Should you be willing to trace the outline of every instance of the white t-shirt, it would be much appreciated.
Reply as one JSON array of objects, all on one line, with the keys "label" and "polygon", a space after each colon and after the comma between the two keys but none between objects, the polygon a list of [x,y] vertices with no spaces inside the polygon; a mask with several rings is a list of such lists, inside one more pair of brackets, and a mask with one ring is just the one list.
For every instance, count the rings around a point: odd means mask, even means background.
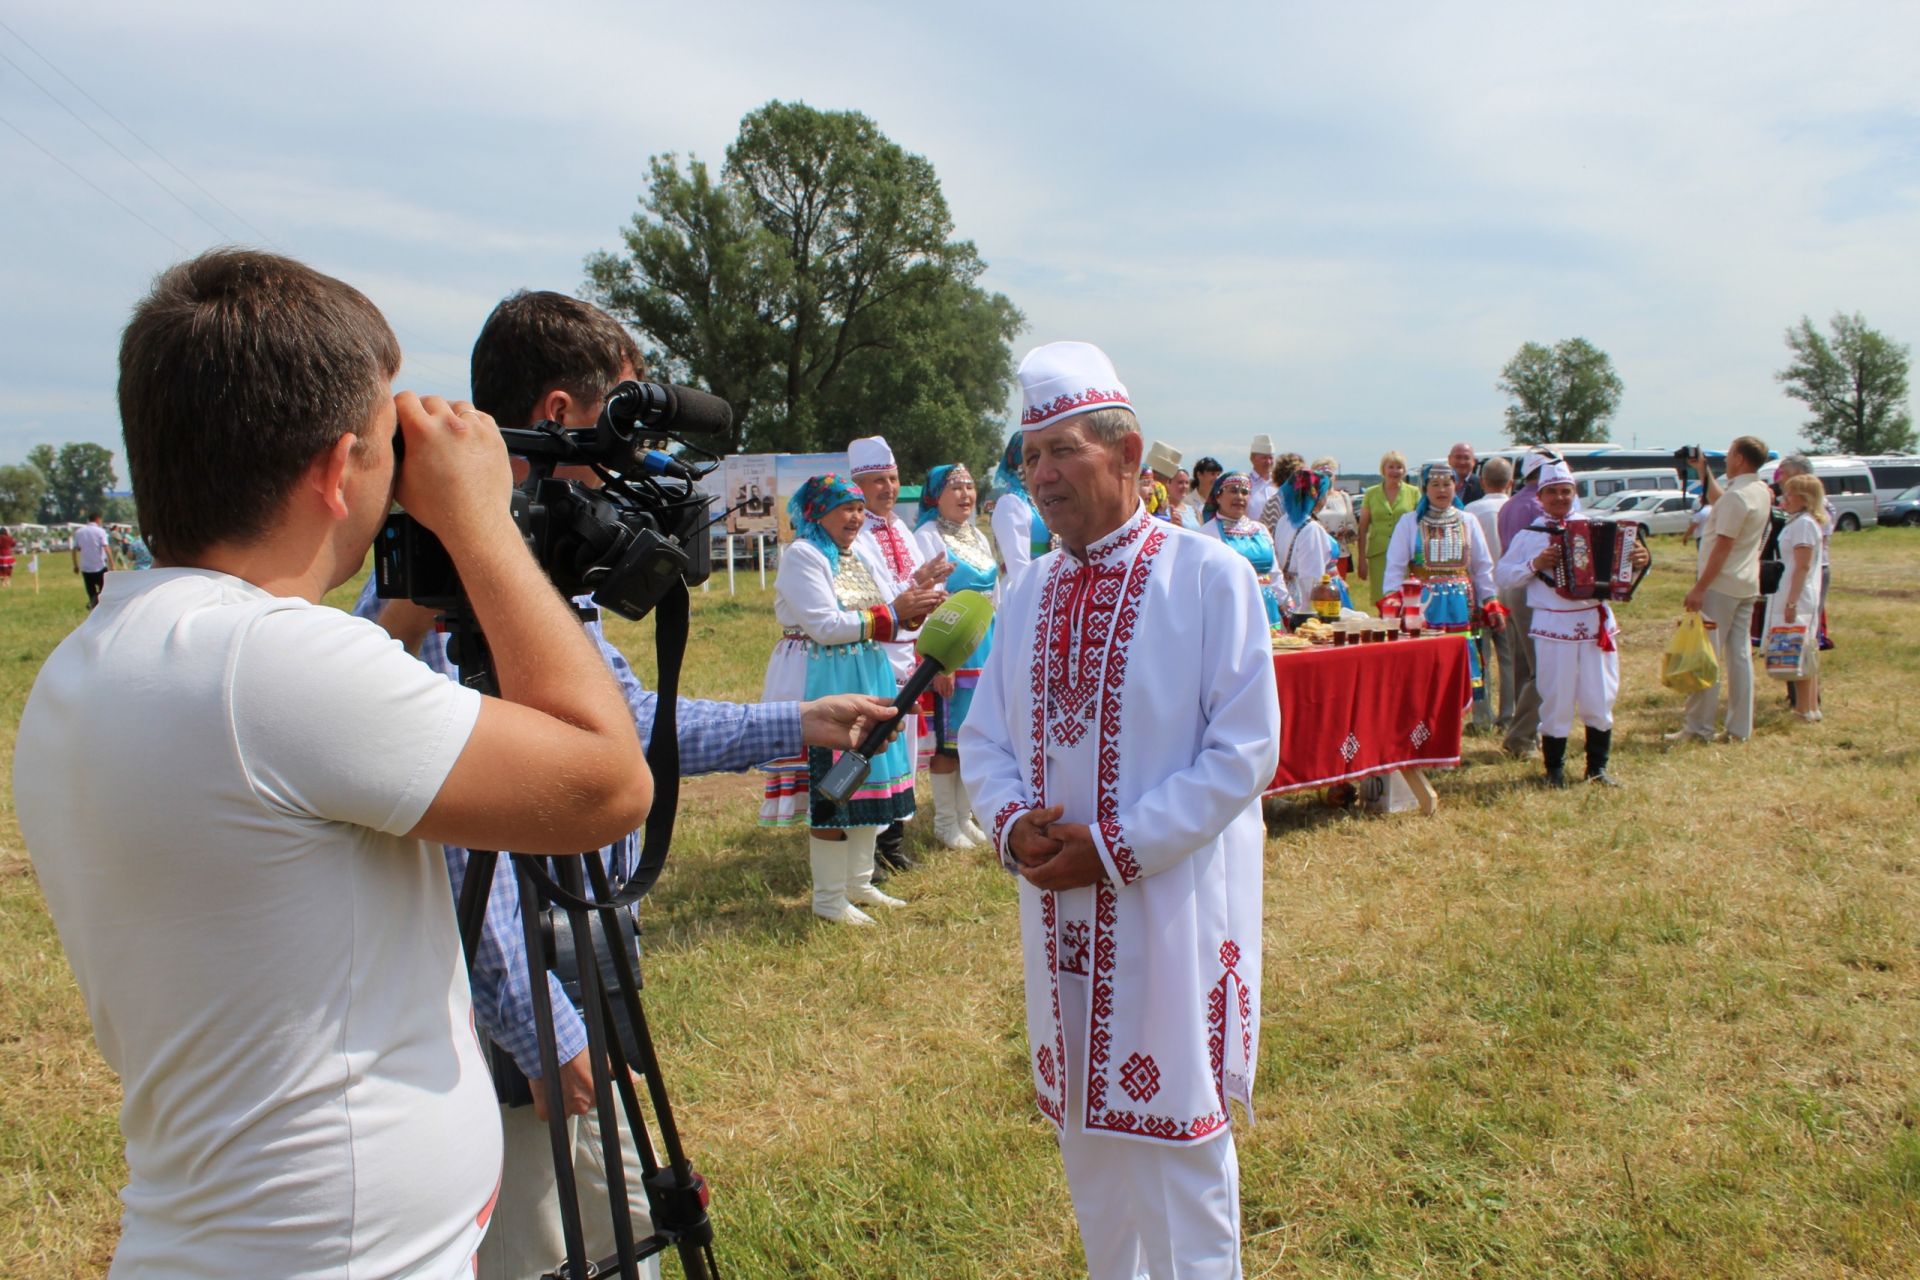
[{"label": "white t-shirt", "polygon": [[1804,511],[1789,520],[1782,531],[1778,544],[1779,556],[1786,566],[1778,588],[1767,600],[1765,625],[1769,627],[1785,624],[1785,607],[1789,601],[1788,590],[1792,586],[1797,548],[1811,548],[1809,569],[1795,604],[1797,625],[1817,626],[1821,569],[1825,558],[1821,525]]},{"label": "white t-shirt", "polygon": [[75,530],[73,536],[73,545],[78,554],[79,566],[82,571],[91,573],[104,572],[108,567],[108,534],[103,527],[88,522]]},{"label": "white t-shirt", "polygon": [[416,661],[374,624],[206,570],[162,569],[109,577],[100,604],[42,667],[21,719],[13,774],[19,821],[46,899],[86,1001],[101,1054],[121,1078],[129,1179],[114,1275],[147,1278],[467,1276],[497,1188],[502,1156],[498,1108],[476,1037],[445,868],[438,849],[403,837],[424,815],[469,737],[481,699]]},{"label": "white t-shirt", "polygon": [[1490,553],[1496,561],[1503,555],[1503,546],[1498,527],[1498,519],[1500,511],[1511,497],[1508,493],[1502,492],[1485,496],[1465,505],[1464,510],[1475,518],[1480,525]]}]

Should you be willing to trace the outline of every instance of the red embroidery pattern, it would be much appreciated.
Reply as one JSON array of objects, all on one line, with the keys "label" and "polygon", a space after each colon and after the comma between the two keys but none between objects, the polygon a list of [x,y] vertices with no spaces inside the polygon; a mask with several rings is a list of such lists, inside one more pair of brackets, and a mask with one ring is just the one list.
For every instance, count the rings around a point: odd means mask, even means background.
[{"label": "red embroidery pattern", "polygon": [[896,578],[905,579],[911,576],[914,570],[914,565],[905,545],[905,540],[890,520],[883,520],[870,514],[867,527],[882,549]]},{"label": "red embroidery pattern", "polygon": [[1056,1087],[1057,1081],[1057,1065],[1050,1046],[1042,1046],[1036,1055],[1036,1068],[1042,1080],[1051,1088]]},{"label": "red embroidery pattern", "polygon": [[1077,393],[1064,393],[1043,405],[1030,405],[1023,410],[1022,427],[1031,427],[1073,410],[1091,408],[1106,404],[1130,405],[1124,391],[1116,389],[1104,390],[1089,388]]},{"label": "red embroidery pattern", "polygon": [[1060,971],[1085,976],[1089,973],[1090,927],[1087,921],[1073,921],[1066,924],[1062,932],[1064,952],[1060,964]]},{"label": "red embroidery pattern", "polygon": [[[1067,1063],[1060,1015],[1057,976],[1051,979],[1052,1018],[1055,1028],[1055,1042],[1053,1046],[1042,1046],[1035,1060],[1046,1089],[1036,1088],[1036,1102],[1039,1110],[1057,1125],[1064,1126],[1064,1106],[1065,1098],[1064,1077],[1058,1083],[1044,1071],[1047,1053],[1064,1068]],[[1057,952],[1057,896],[1051,892],[1041,892],[1041,909],[1048,973],[1056,974]]]},{"label": "red embroidery pattern", "polygon": [[1099,721],[1101,734],[1097,766],[1099,795],[1096,812],[1100,834],[1122,883],[1130,885],[1143,874],[1118,822],[1119,737],[1121,718],[1121,691],[1125,677],[1131,639],[1138,619],[1140,603],[1153,561],[1168,536],[1164,527],[1152,530],[1134,561],[1125,591],[1124,602],[1114,618],[1108,669],[1101,683],[1103,694]]},{"label": "red embroidery pattern", "polygon": [[1138,1103],[1147,1103],[1160,1089],[1160,1071],[1151,1056],[1134,1053],[1122,1066],[1120,1079],[1123,1090]]}]

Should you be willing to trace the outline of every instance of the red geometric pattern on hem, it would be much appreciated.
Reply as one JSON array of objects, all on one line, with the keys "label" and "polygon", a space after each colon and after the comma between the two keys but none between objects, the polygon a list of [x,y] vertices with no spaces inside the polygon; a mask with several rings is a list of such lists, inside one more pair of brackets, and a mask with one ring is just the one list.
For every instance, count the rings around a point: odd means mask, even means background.
[{"label": "red geometric pattern on hem", "polygon": [[1031,405],[1024,408],[1021,421],[1022,427],[1031,427],[1072,411],[1090,409],[1101,405],[1116,404],[1130,407],[1130,402],[1123,390],[1088,388],[1079,392],[1061,394],[1042,405]]},{"label": "red geometric pattern on hem", "polygon": [[1150,1101],[1160,1088],[1161,1082],[1159,1069],[1151,1056],[1135,1053],[1121,1066],[1120,1080],[1123,1090],[1137,1103],[1143,1104]]},{"label": "red geometric pattern on hem", "polygon": [[[1057,959],[1057,897],[1052,891],[1041,891],[1041,911],[1055,1035],[1054,1046],[1043,1046],[1036,1053],[1036,1068],[1047,1089],[1035,1088],[1038,1109],[1058,1126],[1064,1127],[1064,1106],[1066,1094],[1064,1072],[1068,1060],[1064,1051],[1064,1033],[1061,1024],[1056,965]],[[1053,1061],[1062,1067],[1058,1083],[1045,1070],[1045,1056],[1050,1050]]]},{"label": "red geometric pattern on hem", "polygon": [[1089,974],[1090,940],[1090,925],[1085,921],[1073,921],[1066,924],[1062,930],[1063,953],[1060,962],[1060,972],[1075,974],[1083,977]]}]

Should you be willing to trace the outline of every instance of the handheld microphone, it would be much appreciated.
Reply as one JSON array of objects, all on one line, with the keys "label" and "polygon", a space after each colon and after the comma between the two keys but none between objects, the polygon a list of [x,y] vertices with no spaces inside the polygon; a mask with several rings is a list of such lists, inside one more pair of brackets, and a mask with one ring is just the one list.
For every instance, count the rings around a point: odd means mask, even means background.
[{"label": "handheld microphone", "polygon": [[[924,622],[914,645],[920,661],[893,703],[900,715],[912,708],[936,676],[960,668],[983,640],[994,616],[992,604],[983,594],[969,590],[951,594]],[[843,753],[818,785],[822,795],[836,805],[844,805],[868,775],[873,756],[879,753],[898,725],[898,716],[874,724],[855,749]]]}]

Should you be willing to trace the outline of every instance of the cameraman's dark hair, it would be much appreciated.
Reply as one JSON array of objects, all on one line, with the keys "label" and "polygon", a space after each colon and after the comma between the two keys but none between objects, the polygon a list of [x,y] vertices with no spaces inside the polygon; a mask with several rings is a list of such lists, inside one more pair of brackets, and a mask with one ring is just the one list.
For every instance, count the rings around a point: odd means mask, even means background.
[{"label": "cameraman's dark hair", "polygon": [[1739,453],[1751,467],[1757,469],[1768,461],[1768,448],[1762,440],[1753,436],[1742,436],[1735,439],[1730,446],[1730,452]]},{"label": "cameraman's dark hair", "polygon": [[353,287],[280,255],[221,247],[162,272],[122,333],[118,398],[132,486],[143,525],[171,561],[182,561],[221,543],[249,541],[266,532],[304,471],[345,434],[363,432],[400,366],[398,340],[376,307]]},{"label": "cameraman's dark hair", "polygon": [[584,405],[600,401],[617,383],[625,364],[644,374],[644,362],[635,341],[613,317],[589,303],[553,291],[520,291],[504,299],[487,319],[472,351],[469,377],[475,405],[505,428],[528,426],[536,405],[551,390],[562,389]]}]

